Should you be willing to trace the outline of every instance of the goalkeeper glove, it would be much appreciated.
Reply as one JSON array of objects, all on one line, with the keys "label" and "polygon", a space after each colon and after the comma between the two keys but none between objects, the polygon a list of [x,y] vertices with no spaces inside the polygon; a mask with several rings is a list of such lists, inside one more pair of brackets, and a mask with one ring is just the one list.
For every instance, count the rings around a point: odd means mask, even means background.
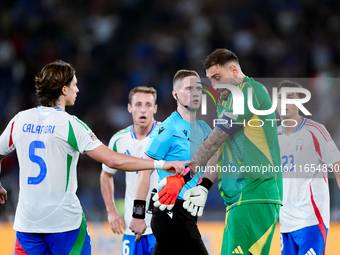
[{"label": "goalkeeper glove", "polygon": [[176,175],[168,176],[162,179],[160,183],[158,185],[158,189],[162,189],[152,197],[153,201],[155,201],[154,206],[159,208],[162,211],[166,210],[164,209],[170,210],[172,209],[174,205],[179,193],[182,188],[187,182],[191,180],[191,170],[190,166],[187,166],[184,172],[185,175],[180,177]]},{"label": "goalkeeper glove", "polygon": [[203,210],[206,203],[207,198],[209,189],[210,189],[213,184],[211,180],[207,178],[203,177],[202,182],[197,185],[197,186],[186,191],[183,197],[185,201],[183,204],[183,208],[187,210],[192,216],[196,216],[201,217],[203,214]]}]

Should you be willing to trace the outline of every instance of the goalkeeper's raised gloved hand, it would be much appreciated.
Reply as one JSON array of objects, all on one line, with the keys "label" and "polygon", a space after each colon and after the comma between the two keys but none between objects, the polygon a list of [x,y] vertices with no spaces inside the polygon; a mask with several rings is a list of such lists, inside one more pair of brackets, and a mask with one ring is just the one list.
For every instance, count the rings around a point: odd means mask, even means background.
[{"label": "goalkeeper's raised gloved hand", "polygon": [[213,184],[211,180],[207,178],[203,177],[202,182],[200,182],[197,186],[186,191],[183,197],[184,199],[183,208],[187,210],[192,216],[196,216],[201,217],[203,214],[203,210],[206,203],[207,198],[209,189],[210,189]]},{"label": "goalkeeper's raised gloved hand", "polygon": [[164,177],[158,185],[158,189],[162,189],[160,191],[153,196],[154,206],[159,208],[162,211],[166,210],[164,209],[170,210],[172,209],[179,194],[182,188],[185,184],[186,183],[191,180],[191,176],[193,172],[190,167],[191,166],[187,166],[184,172],[184,176],[179,176],[175,175]]}]

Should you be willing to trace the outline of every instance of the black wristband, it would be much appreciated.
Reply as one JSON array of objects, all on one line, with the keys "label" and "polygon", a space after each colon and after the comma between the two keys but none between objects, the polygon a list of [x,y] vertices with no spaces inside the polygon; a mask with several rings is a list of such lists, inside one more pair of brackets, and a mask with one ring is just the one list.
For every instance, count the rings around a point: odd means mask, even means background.
[{"label": "black wristband", "polygon": [[212,187],[213,183],[211,180],[205,177],[203,177],[202,182],[197,185],[200,185],[204,187],[208,190]]},{"label": "black wristband", "polygon": [[133,218],[144,219],[145,217],[145,211],[146,201],[144,200],[134,200],[133,212],[132,216]]},{"label": "black wristband", "polygon": [[190,172],[189,170],[183,177],[185,182],[186,183],[192,179],[195,174],[195,173],[188,164],[187,168],[188,167],[190,168]]}]

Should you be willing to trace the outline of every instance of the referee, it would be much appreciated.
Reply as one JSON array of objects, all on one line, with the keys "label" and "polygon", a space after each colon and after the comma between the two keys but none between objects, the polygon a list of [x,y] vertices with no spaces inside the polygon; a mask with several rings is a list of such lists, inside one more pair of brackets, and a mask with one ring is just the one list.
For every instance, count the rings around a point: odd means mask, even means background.
[{"label": "referee", "polygon": [[[153,131],[148,145],[145,152],[146,156],[144,158],[160,160],[168,160],[172,159],[181,160],[189,160],[205,138],[209,135],[211,129],[205,121],[196,120],[196,110],[200,107],[202,94],[199,80],[199,76],[195,71],[187,70],[180,70],[174,75],[173,86],[173,96],[177,102],[177,111],[173,112],[168,118]],[[153,254],[201,254],[205,255],[208,254],[207,250],[203,242],[197,226],[197,217],[194,217],[183,208],[183,195],[189,189],[196,186],[199,178],[194,178],[186,183],[179,194],[172,209],[163,211],[158,208],[154,208],[151,224],[152,229],[156,239],[156,243]],[[137,235],[137,242],[140,236],[145,230],[144,213],[137,209],[145,208],[145,200],[149,184],[151,170],[139,173],[136,190],[136,199],[134,202],[135,212],[129,228]],[[157,170],[159,178],[159,182],[171,175],[162,170]]]}]

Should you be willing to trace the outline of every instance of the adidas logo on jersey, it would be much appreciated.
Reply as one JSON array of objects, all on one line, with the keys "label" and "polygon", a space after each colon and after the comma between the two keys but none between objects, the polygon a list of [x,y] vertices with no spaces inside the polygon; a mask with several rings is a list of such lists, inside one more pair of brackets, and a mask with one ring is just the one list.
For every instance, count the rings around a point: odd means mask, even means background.
[{"label": "adidas logo on jersey", "polygon": [[313,248],[310,248],[305,255],[316,255],[316,254]]},{"label": "adidas logo on jersey", "polygon": [[244,254],[243,251],[240,246],[236,247],[234,250],[233,252],[232,250],[232,254]]}]

